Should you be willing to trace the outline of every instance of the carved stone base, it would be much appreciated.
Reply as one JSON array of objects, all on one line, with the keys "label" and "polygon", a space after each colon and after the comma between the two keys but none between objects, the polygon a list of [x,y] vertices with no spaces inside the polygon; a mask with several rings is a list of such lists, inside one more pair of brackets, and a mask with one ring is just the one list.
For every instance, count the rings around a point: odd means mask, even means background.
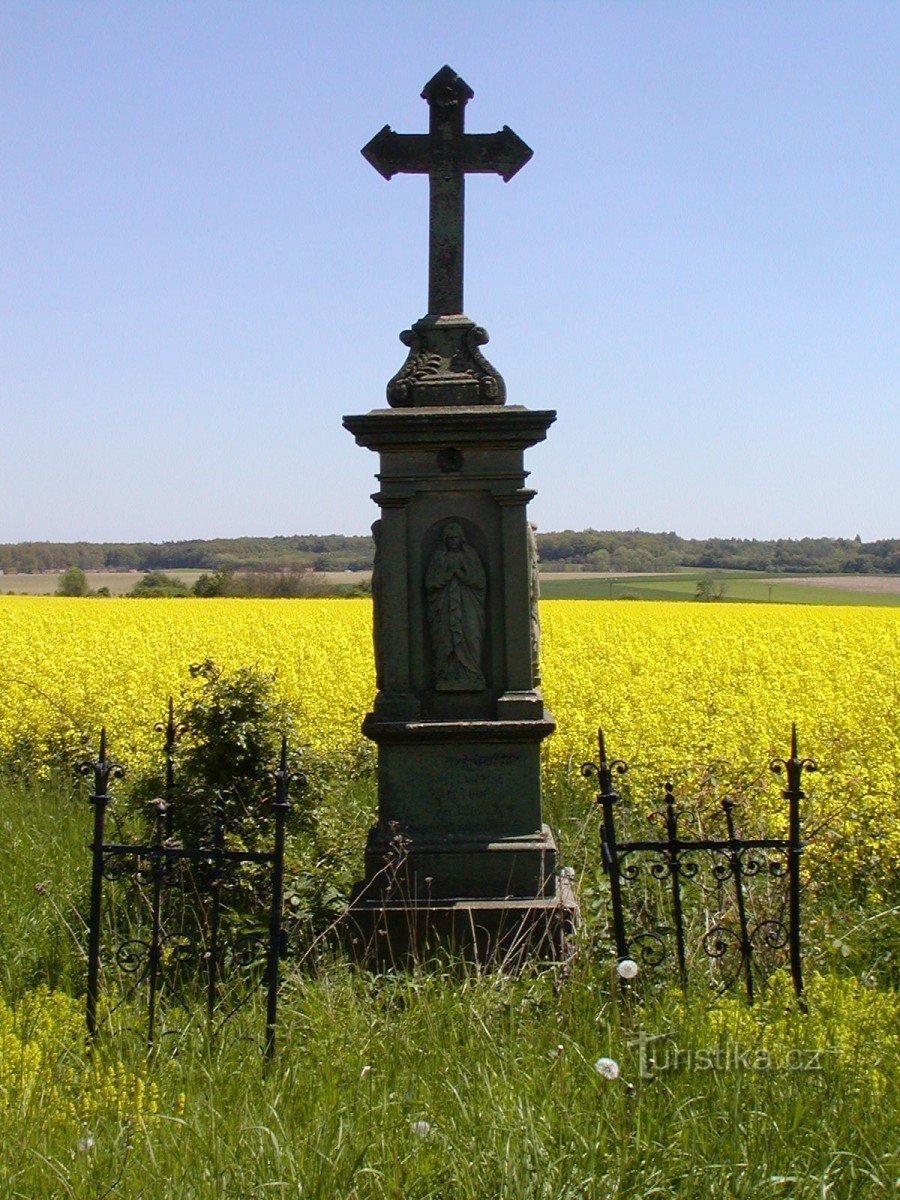
[{"label": "carved stone base", "polygon": [[362,730],[378,747],[378,822],[368,838],[364,881],[357,887],[349,923],[362,957],[400,958],[432,944],[455,944],[479,958],[533,953],[548,958],[563,956],[577,908],[569,892],[557,890],[557,851],[541,810],[541,745],[556,727],[537,686],[537,596],[534,540],[528,525],[525,450],[543,440],[556,414],[504,405],[503,382],[478,351],[487,336],[463,315],[424,317],[406,337],[409,359],[388,388],[391,408],[343,418],[357,442],[379,454],[373,619],[378,693]]},{"label": "carved stone base", "polygon": [[545,826],[533,835],[492,839],[473,835],[405,836],[400,830],[378,825],[370,830],[365,853],[366,894],[387,900],[429,903],[434,900],[482,899],[489,900],[553,898],[557,865],[557,848],[549,828]]},{"label": "carved stone base", "polygon": [[424,962],[436,954],[447,951],[466,960],[503,969],[518,969],[530,961],[565,962],[571,957],[579,915],[577,900],[568,879],[560,878],[554,881],[552,897],[524,900],[460,899],[429,903],[369,896],[363,888],[353,897],[343,929],[352,956],[371,969],[404,968]]}]

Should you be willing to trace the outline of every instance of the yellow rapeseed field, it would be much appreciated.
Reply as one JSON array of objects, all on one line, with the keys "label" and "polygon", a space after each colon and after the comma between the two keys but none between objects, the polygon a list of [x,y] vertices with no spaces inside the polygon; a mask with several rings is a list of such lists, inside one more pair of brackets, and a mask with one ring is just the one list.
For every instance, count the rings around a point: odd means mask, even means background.
[{"label": "yellow rapeseed field", "polygon": [[[869,859],[896,852],[900,764],[900,610],[886,608],[573,601],[549,601],[542,604],[544,693],[559,730],[546,744],[547,766],[556,770],[594,756],[597,724],[603,722],[611,751],[631,761],[634,785],[651,790],[670,777],[683,787],[695,784],[702,767],[717,760],[726,780],[735,769],[762,771],[771,752],[787,753],[791,721],[797,722],[803,752],[815,755],[824,769],[810,786],[818,816],[831,817],[834,837],[863,833]],[[366,600],[116,600],[4,597],[0,601],[0,761],[47,763],[52,754],[106,725],[115,754],[134,768],[144,765],[159,751],[154,724],[163,717],[167,697],[185,687],[189,665],[210,657],[224,667],[249,666],[276,673],[276,688],[295,716],[298,739],[335,758],[353,751],[375,687],[370,644],[371,606]]]}]

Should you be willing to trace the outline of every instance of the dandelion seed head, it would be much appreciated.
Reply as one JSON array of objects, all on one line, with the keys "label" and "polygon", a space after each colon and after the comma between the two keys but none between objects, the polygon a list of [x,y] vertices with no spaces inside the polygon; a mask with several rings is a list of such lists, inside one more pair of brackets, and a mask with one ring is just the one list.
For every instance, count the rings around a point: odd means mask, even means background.
[{"label": "dandelion seed head", "polygon": [[628,980],[634,979],[639,974],[639,966],[637,962],[629,958],[624,958],[618,962],[616,969],[617,974],[621,979]]},{"label": "dandelion seed head", "polygon": [[620,1070],[619,1065],[616,1060],[608,1057],[601,1057],[596,1060],[594,1066],[596,1071],[604,1078],[610,1080],[614,1080],[619,1077]]},{"label": "dandelion seed head", "polygon": [[428,1136],[432,1130],[429,1122],[422,1119],[412,1121],[411,1127],[412,1131],[416,1136],[424,1138]]}]

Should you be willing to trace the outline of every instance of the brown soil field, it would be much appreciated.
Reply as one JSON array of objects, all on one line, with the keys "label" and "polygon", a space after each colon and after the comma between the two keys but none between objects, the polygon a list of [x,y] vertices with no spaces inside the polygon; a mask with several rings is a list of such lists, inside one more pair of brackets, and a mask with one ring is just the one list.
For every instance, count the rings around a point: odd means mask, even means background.
[{"label": "brown soil field", "polygon": [[780,576],[773,578],[798,584],[845,589],[854,591],[876,593],[900,593],[900,576],[892,575],[830,575],[826,576],[788,577]]},{"label": "brown soil field", "polygon": [[[750,577],[761,583],[789,583],[830,588],[837,588],[864,593],[900,594],[900,576],[843,575],[809,576],[761,575]],[[59,574],[27,574],[11,573],[0,576],[0,594],[11,592],[18,594],[53,594],[57,589]],[[90,589],[108,587],[113,596],[127,593],[142,576],[141,572],[130,572],[86,572]],[[548,580],[623,579],[621,572],[567,572],[541,571],[541,578]],[[371,573],[367,571],[330,571],[322,574],[328,584],[353,585],[368,579]],[[201,573],[196,570],[177,569],[166,572],[191,587]],[[641,572],[642,577],[665,577],[673,572]]]},{"label": "brown soil field", "polygon": [[[36,595],[55,594],[60,576],[56,573],[10,573],[0,575],[0,594],[9,593]],[[128,593],[143,576],[143,572],[112,572],[86,571],[86,575],[89,588],[95,591],[102,587],[107,587],[112,595],[122,595]],[[196,570],[183,570],[178,569],[165,572],[191,588],[201,572]]]}]

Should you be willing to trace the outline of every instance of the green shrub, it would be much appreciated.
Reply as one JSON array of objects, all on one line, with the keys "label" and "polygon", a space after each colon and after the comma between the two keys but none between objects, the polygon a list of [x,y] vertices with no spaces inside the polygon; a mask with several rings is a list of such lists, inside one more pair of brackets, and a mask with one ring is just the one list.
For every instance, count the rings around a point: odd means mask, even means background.
[{"label": "green shrub", "polygon": [[154,597],[176,597],[187,596],[191,594],[191,590],[178,580],[161,571],[152,571],[144,575],[143,579],[134,585],[129,594],[130,596],[143,598]]},{"label": "green shrub", "polygon": [[[218,799],[228,828],[249,843],[256,840],[260,804],[272,794],[272,772],[278,761],[282,736],[290,733],[291,719],[285,706],[273,697],[273,676],[246,667],[227,672],[210,659],[190,667],[192,683],[186,690],[176,713],[180,735],[177,749],[176,790],[171,811],[173,833],[188,844],[209,840],[211,815]],[[156,789],[163,781],[157,777],[151,781]]]},{"label": "green shrub", "polygon": [[227,594],[234,572],[231,567],[222,567],[210,574],[204,572],[195,582],[193,590],[195,596],[206,598],[222,596]]},{"label": "green shrub", "polygon": [[80,567],[70,566],[60,576],[56,594],[63,596],[78,597],[89,595],[89,587],[85,573]]},{"label": "green shrub", "polygon": [[[270,850],[274,820],[265,803],[274,793],[273,771],[279,761],[282,736],[291,737],[292,721],[288,708],[275,696],[273,675],[246,667],[227,672],[210,659],[190,667],[191,681],[174,711],[178,737],[175,755],[175,783],[168,816],[172,837],[185,846],[210,845],[218,807],[229,849]],[[319,931],[340,912],[349,888],[364,824],[360,823],[359,841],[349,854],[345,840],[335,836],[331,810],[364,812],[369,779],[358,782],[344,776],[345,764],[338,770],[320,763],[308,788],[293,787],[290,796],[293,810],[288,823],[285,860],[285,894],[292,926]],[[238,913],[258,909],[267,869],[248,867],[228,877],[227,904]],[[129,786],[132,808],[146,816],[148,801],[164,794],[165,778],[161,770],[132,779]],[[320,805],[325,815],[320,828]]]}]

